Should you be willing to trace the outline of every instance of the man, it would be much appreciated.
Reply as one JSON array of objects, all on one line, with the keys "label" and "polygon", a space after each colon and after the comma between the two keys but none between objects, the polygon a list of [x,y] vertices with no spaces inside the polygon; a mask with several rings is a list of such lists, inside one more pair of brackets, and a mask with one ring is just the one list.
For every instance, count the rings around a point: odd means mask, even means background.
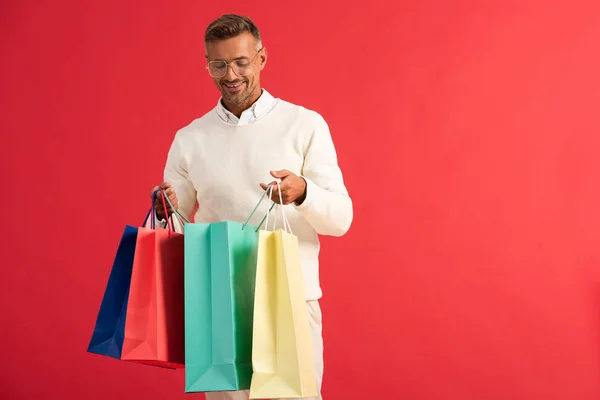
[{"label": "man", "polygon": [[[352,202],[345,187],[328,126],[322,117],[315,112],[274,97],[260,86],[260,73],[267,63],[267,50],[263,47],[259,30],[249,18],[236,15],[224,15],[210,24],[205,33],[205,41],[208,72],[222,95],[216,107],[203,116],[177,132],[169,152],[164,174],[165,182],[151,190],[164,189],[173,207],[189,218],[198,202],[195,222],[209,223],[223,221],[244,222],[270,183],[280,181],[281,195],[291,227],[299,242],[314,352],[315,372],[320,393],[323,370],[323,347],[321,331],[321,314],[318,301],[322,295],[318,271],[319,235],[341,236],[347,232],[353,219]],[[248,391],[207,393],[207,400],[248,399]],[[165,219],[161,201],[157,201],[158,217]],[[271,198],[278,203],[280,197],[275,185]],[[251,223],[259,225],[262,215],[258,215]]]}]

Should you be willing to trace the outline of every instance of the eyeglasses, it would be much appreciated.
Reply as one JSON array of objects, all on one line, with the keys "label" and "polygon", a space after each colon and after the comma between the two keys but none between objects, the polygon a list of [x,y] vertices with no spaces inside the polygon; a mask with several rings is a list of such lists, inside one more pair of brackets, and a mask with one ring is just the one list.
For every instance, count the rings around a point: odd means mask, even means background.
[{"label": "eyeglasses", "polygon": [[227,73],[227,67],[230,66],[236,75],[245,75],[252,66],[254,61],[258,55],[263,49],[261,48],[251,60],[245,59],[238,59],[231,62],[222,61],[222,60],[208,62],[207,68],[211,77],[218,78],[224,77]]}]

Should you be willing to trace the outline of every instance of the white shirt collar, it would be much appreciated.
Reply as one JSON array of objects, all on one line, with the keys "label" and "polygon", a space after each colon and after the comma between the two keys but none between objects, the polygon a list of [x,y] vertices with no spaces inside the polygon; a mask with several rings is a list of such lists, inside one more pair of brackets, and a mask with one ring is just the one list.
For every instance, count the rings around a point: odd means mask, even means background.
[{"label": "white shirt collar", "polygon": [[261,118],[268,114],[277,103],[277,99],[272,96],[267,90],[263,89],[261,95],[256,102],[253,103],[249,108],[245,110],[239,118],[237,117],[224,107],[222,103],[222,97],[220,98],[216,107],[216,112],[223,121],[230,124],[241,125],[249,124],[257,121]]}]

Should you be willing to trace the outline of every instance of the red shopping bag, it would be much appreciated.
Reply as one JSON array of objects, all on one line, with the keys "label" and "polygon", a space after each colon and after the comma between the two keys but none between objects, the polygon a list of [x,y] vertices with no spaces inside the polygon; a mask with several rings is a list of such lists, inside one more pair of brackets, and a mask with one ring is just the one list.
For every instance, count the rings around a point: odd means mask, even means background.
[{"label": "red shopping bag", "polygon": [[[183,235],[174,231],[172,218],[168,229],[159,228],[153,229],[139,228],[137,237],[126,317],[123,347],[121,359],[146,364],[171,368],[184,368],[184,240]],[[155,192],[153,203],[157,200]],[[166,208],[163,195],[163,204]]]}]

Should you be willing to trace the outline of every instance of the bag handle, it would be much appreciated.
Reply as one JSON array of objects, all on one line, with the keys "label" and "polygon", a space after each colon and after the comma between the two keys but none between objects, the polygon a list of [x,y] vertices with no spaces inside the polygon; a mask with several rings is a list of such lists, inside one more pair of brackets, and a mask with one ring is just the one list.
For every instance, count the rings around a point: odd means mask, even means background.
[{"label": "bag handle", "polygon": [[[256,212],[258,208],[264,199],[268,192],[268,189],[263,192],[263,194],[251,213],[250,215],[245,222],[242,227],[243,231],[248,224],[250,220]],[[257,228],[256,231],[257,232],[265,221],[268,215],[274,207],[275,203],[268,209],[268,211],[266,215],[265,215],[260,223]]]},{"label": "bag handle", "polygon": [[140,226],[144,227],[147,224],[148,220],[148,219],[152,213],[152,209],[148,210],[146,217],[145,217],[143,222]]},{"label": "bag handle", "polygon": [[181,225],[184,226],[184,220],[186,224],[191,222],[182,214],[177,210],[174,207],[166,194],[166,191],[163,191],[163,196],[166,200],[171,209],[174,211],[171,216],[171,217],[175,216],[178,220]]},{"label": "bag handle", "polygon": [[155,206],[157,194],[158,191],[155,191],[152,196],[152,205],[147,214],[141,226],[144,227],[147,223],[149,218],[152,217],[151,222],[151,229],[155,229]]},{"label": "bag handle", "polygon": [[[168,233],[168,237],[171,237],[171,235],[175,230],[173,218],[169,216],[168,211],[168,209],[165,200],[166,196],[163,191],[163,196],[161,196],[162,203],[165,216],[167,220]],[[169,225],[169,220],[171,224]]]},{"label": "bag handle", "polygon": [[[280,202],[279,206],[282,214],[283,228],[286,232],[293,235],[289,222],[285,213],[284,208],[281,191],[281,186],[279,181],[277,181],[276,184],[277,185]],[[269,192],[269,197],[272,201],[272,193],[274,184],[268,188]],[[269,214],[267,214],[266,219],[267,221],[265,225],[268,230],[268,220]],[[274,220],[273,227],[274,232],[276,225],[276,220]],[[273,206],[277,205],[273,200]]]},{"label": "bag handle", "polygon": [[[151,229],[156,229],[155,223],[156,217],[156,205],[157,195],[160,190],[156,190],[153,194],[152,199],[152,204],[151,208],[148,212],[142,226],[146,225],[149,217],[151,217]],[[171,233],[175,231],[173,219],[171,217],[167,217],[167,227],[169,231],[169,238],[171,235]],[[165,192],[163,191],[162,201],[164,210],[166,215],[168,215],[168,210],[166,206],[165,199],[169,201],[167,196]],[[170,220],[171,224],[169,227],[169,221]]]}]

